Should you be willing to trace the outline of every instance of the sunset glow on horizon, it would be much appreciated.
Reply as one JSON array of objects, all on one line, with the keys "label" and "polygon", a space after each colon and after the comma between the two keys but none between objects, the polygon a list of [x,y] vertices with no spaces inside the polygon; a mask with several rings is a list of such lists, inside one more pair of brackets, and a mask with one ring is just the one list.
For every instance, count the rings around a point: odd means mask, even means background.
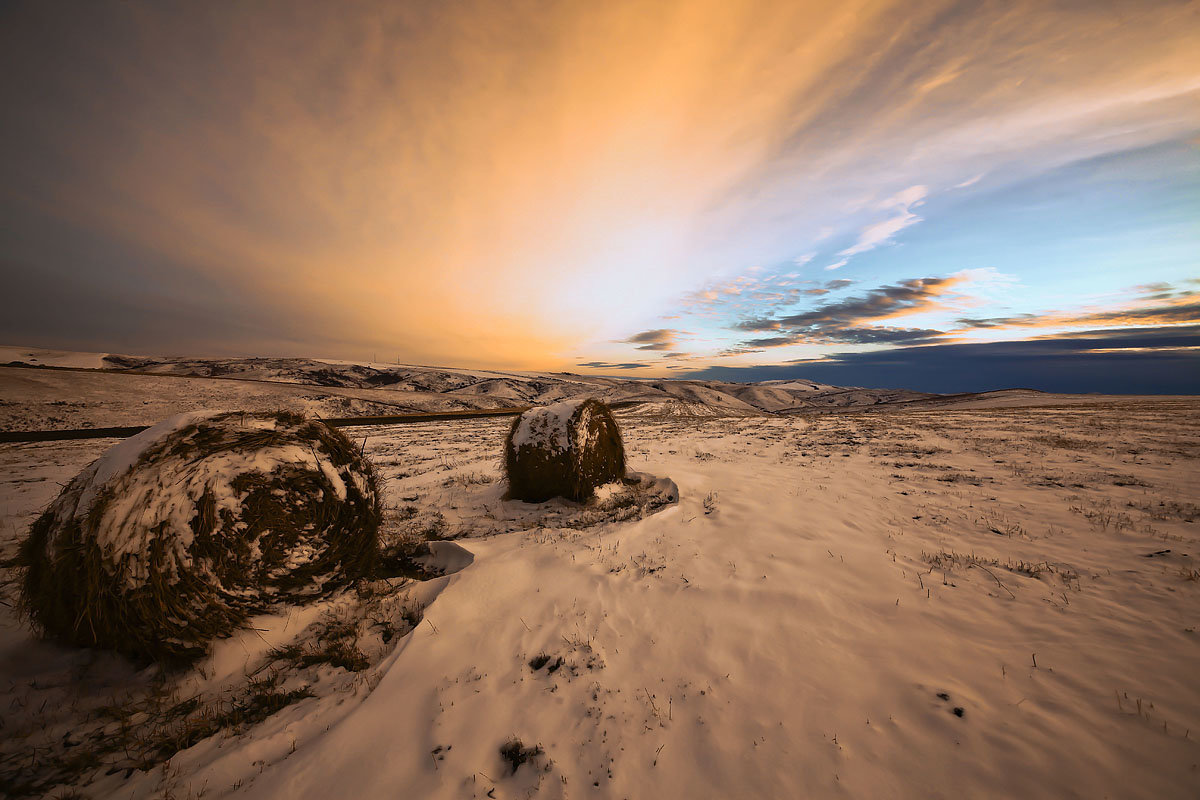
[{"label": "sunset glow on horizon", "polygon": [[1093,353],[1171,356],[1194,368],[1200,336],[1200,4],[1193,2],[1034,3],[860,2],[833,3],[414,3],[10,4],[0,14],[4,108],[2,174],[5,343],[166,355],[286,355],[651,377],[702,376],[752,380],[793,375],[866,386],[877,360],[985,352],[1017,365],[1051,347],[1085,361]]}]

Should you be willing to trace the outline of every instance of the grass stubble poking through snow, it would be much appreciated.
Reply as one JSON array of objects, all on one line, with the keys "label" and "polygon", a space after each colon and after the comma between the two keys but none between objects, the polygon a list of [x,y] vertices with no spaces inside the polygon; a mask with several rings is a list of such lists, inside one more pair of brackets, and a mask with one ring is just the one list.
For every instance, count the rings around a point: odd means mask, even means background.
[{"label": "grass stubble poking through snow", "polygon": [[[499,456],[507,422],[494,419],[365,430],[365,451],[380,469],[391,520],[430,555],[452,538],[475,555],[468,568],[413,586],[408,607],[377,610],[387,625],[423,609],[418,627],[383,644],[384,628],[361,618],[354,646],[371,666],[360,672],[334,599],[286,622],[267,620],[201,665],[206,692],[270,679],[210,715],[225,726],[174,754],[168,766],[102,775],[77,790],[85,796],[232,796],[621,797],[676,796],[1065,796],[1194,797],[1200,790],[1200,687],[1194,679],[1200,599],[1195,497],[1200,496],[1200,416],[1194,400],[1113,405],[838,415],[801,418],[660,418],[620,414],[627,455],[634,467],[674,478],[679,504],[653,504],[649,486],[615,499],[636,514],[603,516],[555,501],[540,507],[504,500]],[[6,620],[0,645],[0,667],[7,673],[5,752],[24,759],[71,731],[51,725],[44,737],[23,727],[44,700],[86,706],[110,687],[145,680],[102,658],[86,659],[25,635]],[[6,537],[22,529],[94,450],[82,444],[5,447],[0,458],[40,482],[6,484]]]}]

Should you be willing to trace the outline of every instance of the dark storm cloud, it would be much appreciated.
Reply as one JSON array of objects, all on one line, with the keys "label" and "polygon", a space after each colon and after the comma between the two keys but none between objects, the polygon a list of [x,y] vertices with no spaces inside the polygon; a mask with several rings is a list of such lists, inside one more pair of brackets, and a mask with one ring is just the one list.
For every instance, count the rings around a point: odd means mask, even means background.
[{"label": "dark storm cloud", "polygon": [[813,296],[822,296],[847,287],[857,282],[849,279],[837,279],[826,282],[823,286],[802,290],[792,290],[792,294],[797,296],[801,294]]},{"label": "dark storm cloud", "polygon": [[785,346],[797,343],[797,338],[791,335],[786,336],[768,337],[748,340],[740,344],[747,348],[764,348]]},{"label": "dark storm cloud", "polygon": [[1129,328],[1112,328],[1048,334],[1029,341],[1040,342],[1058,340],[1092,342],[1095,348],[1112,348],[1125,349],[1154,348],[1165,349],[1193,347],[1200,345],[1200,324],[1187,325]]},{"label": "dark storm cloud", "polygon": [[810,311],[778,318],[763,318],[746,320],[736,325],[740,330],[755,331],[780,330],[792,328],[816,329],[825,328],[849,328],[866,321],[887,318],[902,313],[916,312],[932,305],[935,298],[944,293],[959,280],[953,277],[912,279],[873,290],[865,295],[823,305]]},{"label": "dark storm cloud", "polygon": [[1025,313],[1006,317],[982,318],[959,318],[955,322],[962,327],[972,329],[981,329],[1014,325],[1034,325],[1039,318],[1037,315]]},{"label": "dark storm cloud", "polygon": [[836,385],[875,388],[901,388],[948,393],[1022,387],[1058,392],[1092,392],[1126,394],[1200,394],[1200,325],[1091,331],[1013,342],[931,345],[902,347],[866,353],[840,353],[821,361],[750,367],[712,367],[685,374],[688,379],[748,381],[803,378]]},{"label": "dark storm cloud", "polygon": [[616,363],[596,361],[578,363],[577,366],[595,369],[608,369],[631,370],[635,369],[646,368],[648,364],[632,362],[620,363]]},{"label": "dark storm cloud", "polygon": [[[962,318],[957,320],[958,324],[966,328],[1074,326],[1094,324],[1162,324],[1185,323],[1200,321],[1200,300],[1186,294],[1187,302],[1171,303],[1163,305],[1076,314],[1049,314],[1045,315],[1021,314],[1005,317],[983,318]],[[1165,299],[1176,296],[1174,292],[1163,295],[1150,295],[1148,299]]]},{"label": "dark storm cloud", "polygon": [[622,341],[623,343],[636,344],[638,350],[655,351],[668,351],[673,349],[678,332],[671,329],[654,329],[638,333]]},{"label": "dark storm cloud", "polygon": [[934,329],[900,328],[853,328],[831,331],[825,334],[824,341],[835,343],[874,344],[905,344],[912,345],[932,342],[944,335],[943,331]]},{"label": "dark storm cloud", "polygon": [[1170,298],[1176,296],[1174,289],[1170,283],[1162,282],[1155,282],[1144,284],[1134,287],[1134,290],[1144,295],[1149,299],[1161,300]]},{"label": "dark storm cloud", "polygon": [[[849,344],[922,345],[934,343],[951,332],[938,330],[880,327],[878,321],[928,310],[961,279],[952,277],[913,279],[875,289],[862,295],[820,305],[809,311],[781,317],[762,317],[743,320],[734,326],[740,330],[773,334],[740,342],[731,352],[744,352],[751,348],[765,348],[804,344]],[[1056,312],[1037,314],[1025,313],[999,317],[964,317],[955,320],[961,331],[1000,328],[1054,328],[1058,327],[1170,325],[1200,321],[1200,297],[1193,292],[1173,292],[1169,284],[1155,283],[1134,287],[1142,297],[1137,303],[1121,308],[1094,311]],[[1165,301],[1154,305],[1137,305],[1154,300]]]},{"label": "dark storm cloud", "polygon": [[[740,343],[741,353],[750,348],[778,347],[799,344],[914,344],[931,342],[945,333],[939,330],[878,327],[868,323],[908,313],[916,313],[932,307],[936,299],[961,280],[957,277],[912,279],[880,287],[863,295],[821,305],[809,311],[777,318],[767,317],[744,320],[736,324],[737,329],[754,332],[771,332],[777,335],[752,339]],[[828,282],[825,289],[813,290],[823,294],[850,285],[853,281],[842,279]]]},{"label": "dark storm cloud", "polygon": [[803,343],[808,344],[903,344],[910,345],[930,343],[945,335],[943,331],[930,329],[879,328],[865,327],[861,328],[833,329],[821,331],[801,331],[779,336],[747,340],[741,344],[748,348],[762,348],[783,346]]}]

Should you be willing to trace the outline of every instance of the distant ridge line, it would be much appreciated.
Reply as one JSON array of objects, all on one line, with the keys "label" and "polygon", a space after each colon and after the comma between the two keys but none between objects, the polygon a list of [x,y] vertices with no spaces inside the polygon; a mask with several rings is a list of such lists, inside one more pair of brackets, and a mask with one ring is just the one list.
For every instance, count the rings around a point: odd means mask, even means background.
[{"label": "distant ridge line", "polygon": [[[461,419],[516,416],[528,410],[529,406],[496,409],[455,411],[447,412],[416,412],[412,414],[321,419],[327,424],[334,427],[354,427],[408,424],[433,421],[449,421]],[[26,431],[0,431],[0,443],[24,443],[111,438],[129,438],[147,429],[151,426],[127,426],[119,427]],[[639,401],[620,401],[608,404],[615,409],[635,405]]]}]

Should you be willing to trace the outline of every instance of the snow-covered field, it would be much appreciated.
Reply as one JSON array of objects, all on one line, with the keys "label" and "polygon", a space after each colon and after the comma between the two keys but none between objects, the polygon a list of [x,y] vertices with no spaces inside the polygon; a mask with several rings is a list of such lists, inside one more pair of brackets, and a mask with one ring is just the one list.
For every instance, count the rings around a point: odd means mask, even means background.
[{"label": "snow-covered field", "polygon": [[[507,419],[445,422],[354,430],[386,477],[387,503],[435,526],[471,554],[450,575],[420,584],[425,618],[362,673],[323,665],[310,693],[262,720],[207,737],[150,771],[97,769],[79,791],[85,797],[982,797],[1194,797],[1200,794],[1200,562],[1200,400],[1170,399],[1046,408],[943,410],[803,417],[687,418],[620,414],[632,468],[676,481],[681,499],[641,518],[603,519],[561,503],[540,507],[502,501],[499,465]],[[7,758],[37,759],[41,733],[30,730],[51,695],[59,707],[88,705],[71,693],[116,691],[151,677],[29,638],[5,606],[0,651]],[[0,521],[5,555],[63,484],[111,441],[0,445]],[[221,645],[202,673],[177,689],[243,682],[313,617],[310,609]],[[513,773],[499,749],[516,738],[530,758]]]}]

